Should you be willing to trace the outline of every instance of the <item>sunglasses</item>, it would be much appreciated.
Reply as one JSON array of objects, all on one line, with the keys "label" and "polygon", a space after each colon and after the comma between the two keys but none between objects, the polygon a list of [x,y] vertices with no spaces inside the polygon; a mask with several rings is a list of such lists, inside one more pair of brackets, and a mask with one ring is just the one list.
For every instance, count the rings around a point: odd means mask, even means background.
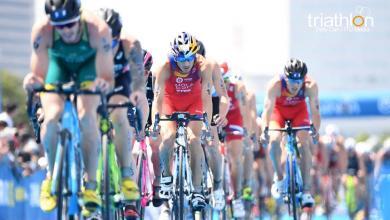
[{"label": "sunglasses", "polygon": [[57,29],[63,30],[61,29],[67,28],[69,29],[73,27],[78,21],[74,21],[76,22],[72,22],[64,24],[59,25],[55,25],[53,26]]},{"label": "sunglasses", "polygon": [[288,78],[289,83],[292,84],[302,84],[303,83],[303,79],[292,79]]},{"label": "sunglasses", "polygon": [[195,55],[193,55],[189,57],[179,56],[175,57],[175,61],[178,62],[191,62],[195,60]]}]

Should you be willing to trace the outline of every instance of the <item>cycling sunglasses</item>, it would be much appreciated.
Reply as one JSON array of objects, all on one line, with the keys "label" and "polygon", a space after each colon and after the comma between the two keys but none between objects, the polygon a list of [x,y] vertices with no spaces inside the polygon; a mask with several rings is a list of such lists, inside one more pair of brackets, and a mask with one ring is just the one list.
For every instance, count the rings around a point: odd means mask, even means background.
[{"label": "cycling sunglasses", "polygon": [[64,24],[59,25],[55,25],[53,26],[57,29],[62,29],[67,28],[69,29],[73,27],[78,21],[73,21],[75,22],[72,22]]},{"label": "cycling sunglasses", "polygon": [[179,56],[175,57],[175,61],[178,62],[184,62],[188,61],[186,62],[191,62],[195,60],[195,55],[194,55],[187,57],[183,56]]},{"label": "cycling sunglasses", "polygon": [[292,84],[302,84],[303,83],[303,79],[294,79],[288,78],[289,83]]}]

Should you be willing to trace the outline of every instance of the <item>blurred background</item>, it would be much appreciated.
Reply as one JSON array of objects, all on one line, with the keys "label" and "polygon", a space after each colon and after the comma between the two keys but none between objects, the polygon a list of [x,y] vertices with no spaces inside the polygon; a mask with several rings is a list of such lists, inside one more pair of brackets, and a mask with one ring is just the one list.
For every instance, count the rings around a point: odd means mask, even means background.
[{"label": "blurred background", "polygon": [[[390,0],[356,0],[340,1],[336,0],[318,1],[307,0],[267,1],[199,0],[191,2],[176,0],[161,1],[157,0],[127,1],[123,0],[81,0],[84,9],[96,10],[102,7],[110,7],[120,12],[124,24],[125,32],[138,38],[144,48],[151,52],[155,61],[154,68],[166,60],[170,42],[179,31],[188,31],[205,44],[207,56],[220,62],[227,61],[234,72],[242,75],[247,86],[257,94],[258,113],[261,114],[266,82],[274,75],[282,73],[285,61],[290,57],[300,58],[307,63],[310,76],[319,83],[321,110],[323,120],[322,133],[328,125],[335,125],[343,136],[351,136],[362,142],[370,140],[372,149],[379,150],[390,133]],[[2,137],[18,136],[10,147],[10,151],[17,152],[17,145],[21,150],[29,140],[33,140],[25,111],[25,95],[21,86],[22,77],[29,72],[29,60],[31,52],[30,33],[34,22],[45,17],[44,10],[44,0],[0,0],[0,113],[0,122],[7,122],[6,126],[0,126]],[[42,155],[40,148],[35,145],[19,152],[32,150],[37,155]],[[2,197],[0,191],[0,207]]]}]

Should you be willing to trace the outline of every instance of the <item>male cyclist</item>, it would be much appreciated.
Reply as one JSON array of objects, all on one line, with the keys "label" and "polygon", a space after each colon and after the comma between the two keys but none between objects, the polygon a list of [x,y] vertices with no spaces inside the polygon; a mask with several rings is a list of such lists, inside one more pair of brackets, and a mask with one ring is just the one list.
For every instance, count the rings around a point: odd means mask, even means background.
[{"label": "male cyclist", "polygon": [[[263,143],[270,143],[270,155],[276,176],[276,180],[272,186],[271,191],[274,197],[279,198],[284,186],[283,173],[281,166],[281,148],[280,144],[282,136],[282,132],[272,132],[268,135],[268,128],[284,128],[286,120],[292,120],[292,127],[301,126],[310,126],[310,120],[305,99],[309,96],[309,104],[314,127],[318,131],[320,124],[319,104],[317,83],[312,79],[307,76],[307,68],[305,63],[301,60],[292,58],[286,63],[283,74],[275,76],[268,84],[266,96],[264,102],[264,111],[262,117],[262,126],[264,129],[261,138]],[[310,148],[310,136],[308,131],[297,131],[298,143],[302,157],[301,162],[301,168],[303,176],[304,189],[304,193],[302,197],[302,203],[303,207],[313,207],[314,200],[310,193],[311,186],[310,171],[312,165]]]},{"label": "male cyclist", "polygon": [[[80,0],[47,0],[45,4],[45,10],[48,17],[34,25],[31,36],[33,49],[31,59],[31,73],[24,78],[24,87],[30,89],[35,85],[45,84],[47,88],[53,88],[53,84],[73,81],[83,89],[93,89],[98,88],[104,92],[109,90],[113,81],[113,68],[110,30],[103,20],[89,12],[80,10]],[[83,202],[89,214],[101,205],[101,200],[96,191],[96,174],[100,142],[97,120],[97,108],[100,100],[98,96],[80,95],[77,101],[78,115],[80,120],[81,136],[81,143],[86,171],[85,179],[86,183],[82,196]],[[42,211],[52,211],[57,205],[56,195],[51,195],[50,190],[52,182],[51,177],[55,160],[59,122],[64,106],[64,98],[58,94],[50,93],[40,95],[44,114],[44,121],[42,125],[42,137],[43,143],[49,163],[49,167],[46,179],[42,182],[40,200]]]},{"label": "male cyclist", "polygon": [[[108,24],[111,29],[112,41],[111,45],[114,55],[114,65],[115,85],[113,94],[109,98],[109,103],[116,104],[124,103],[130,101],[142,111],[142,128],[146,123],[149,110],[145,92],[145,86],[143,60],[143,51],[139,41],[132,36],[128,36],[122,33],[122,24],[120,15],[112,9],[106,9],[99,10],[99,16]],[[128,121],[127,114],[127,108],[117,108],[111,112],[110,117],[113,123],[115,134],[114,139],[114,143],[116,147],[119,163],[121,168],[122,182],[121,190],[125,201],[131,201],[138,200],[140,196],[136,182],[134,180],[135,176],[133,159],[132,154],[133,132]],[[125,212],[125,216],[136,216],[135,206],[126,206]]]},{"label": "male cyclist", "polygon": [[[171,52],[166,63],[156,71],[156,78],[154,107],[162,115],[169,115],[178,111],[184,111],[193,114],[203,114],[203,102],[211,96],[211,78],[212,64],[201,56],[196,54],[198,49],[197,40],[188,33],[182,32],[175,37],[171,44]],[[202,122],[196,121],[191,121],[188,125],[188,136],[191,159],[192,179],[195,190],[192,196],[192,206],[196,209],[201,209],[206,205],[204,196],[202,193],[201,178],[202,180],[202,165],[204,158],[201,147],[200,139],[202,127]],[[172,191],[172,176],[169,164],[169,153],[174,143],[176,131],[176,124],[173,122],[163,122],[161,125],[162,144],[160,146],[160,163],[162,176],[160,186],[161,188],[159,193],[161,198],[168,199]]]},{"label": "male cyclist", "polygon": [[230,102],[227,117],[228,122],[226,126],[226,138],[225,140],[228,153],[231,160],[231,172],[235,194],[234,193],[233,208],[233,213],[235,218],[242,218],[245,214],[244,205],[242,200],[243,178],[244,167],[243,166],[243,157],[244,147],[243,140],[244,136],[243,121],[243,117],[244,111],[246,107],[246,103],[245,92],[239,89],[238,85],[233,81],[233,77],[228,67],[227,63],[222,63],[221,68],[223,73],[223,77],[227,90]]},{"label": "male cyclist", "polygon": [[[226,126],[227,122],[226,116],[228,111],[228,107],[229,99],[227,93],[226,87],[223,80],[221,71],[218,63],[208,57],[209,62],[213,64],[212,77],[212,81],[213,85],[212,90],[212,97],[206,100],[204,104],[204,108],[208,114],[210,122],[212,117],[216,125],[217,126],[211,126],[211,131],[213,136],[213,140],[206,149],[209,156],[210,167],[212,171],[214,179],[214,189],[212,201],[213,208],[217,210],[222,210],[225,204],[225,196],[224,192],[222,188],[222,174],[221,170],[222,158],[218,148],[220,143],[219,143],[217,127],[222,127]],[[206,51],[204,45],[201,41],[198,41],[199,49],[197,53],[205,57]]]}]

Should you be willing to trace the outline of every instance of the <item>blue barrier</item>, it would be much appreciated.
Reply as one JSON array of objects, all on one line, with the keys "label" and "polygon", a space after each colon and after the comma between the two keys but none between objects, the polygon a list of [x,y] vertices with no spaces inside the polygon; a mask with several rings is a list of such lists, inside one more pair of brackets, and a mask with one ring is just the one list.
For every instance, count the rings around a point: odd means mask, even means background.
[{"label": "blue barrier", "polygon": [[56,218],[55,211],[48,213],[42,211],[39,206],[39,200],[40,186],[42,181],[45,177],[46,170],[39,170],[35,172],[30,176],[21,178],[19,171],[16,167],[14,167],[7,156],[5,156],[0,159],[0,220],[12,220],[16,219],[25,220],[51,220]]}]

